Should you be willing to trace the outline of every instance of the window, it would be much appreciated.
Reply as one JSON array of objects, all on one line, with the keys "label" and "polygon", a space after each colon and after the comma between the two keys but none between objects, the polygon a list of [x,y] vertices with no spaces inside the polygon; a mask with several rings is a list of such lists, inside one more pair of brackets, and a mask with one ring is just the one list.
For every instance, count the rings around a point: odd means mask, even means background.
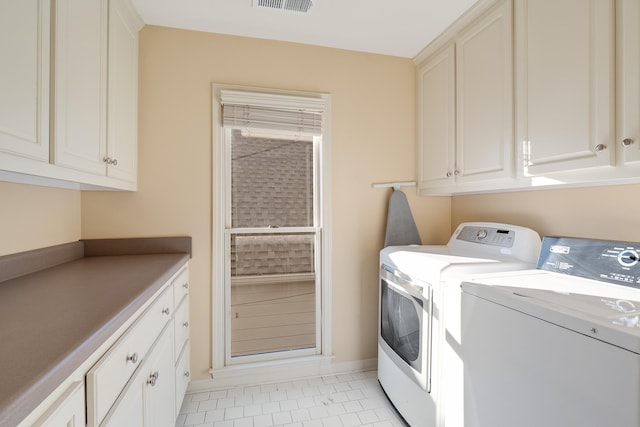
[{"label": "window", "polygon": [[214,370],[230,365],[276,359],[330,354],[330,313],[326,309],[330,296],[330,288],[327,281],[329,236],[328,229],[328,117],[329,99],[327,95],[282,93],[271,93],[227,86],[214,86],[214,151],[213,298]]}]

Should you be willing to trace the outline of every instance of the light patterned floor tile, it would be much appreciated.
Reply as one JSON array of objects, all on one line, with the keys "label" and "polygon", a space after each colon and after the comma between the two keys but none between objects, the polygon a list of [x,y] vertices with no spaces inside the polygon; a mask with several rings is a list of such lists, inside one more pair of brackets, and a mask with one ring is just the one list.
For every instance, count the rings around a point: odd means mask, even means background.
[{"label": "light patterned floor tile", "polygon": [[175,424],[179,427],[407,427],[384,394],[377,381],[377,373],[372,371],[336,375],[286,382],[256,385],[206,392],[191,393],[186,396]]}]

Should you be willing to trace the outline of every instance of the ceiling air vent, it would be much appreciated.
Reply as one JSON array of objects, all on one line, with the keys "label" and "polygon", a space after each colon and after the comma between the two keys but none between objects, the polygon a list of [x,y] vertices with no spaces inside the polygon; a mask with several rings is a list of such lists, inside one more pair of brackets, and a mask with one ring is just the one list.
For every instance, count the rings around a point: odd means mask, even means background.
[{"label": "ceiling air vent", "polygon": [[283,10],[288,11],[304,13],[308,13],[311,8],[313,4],[313,0],[253,0],[253,7],[258,8],[266,8]]}]

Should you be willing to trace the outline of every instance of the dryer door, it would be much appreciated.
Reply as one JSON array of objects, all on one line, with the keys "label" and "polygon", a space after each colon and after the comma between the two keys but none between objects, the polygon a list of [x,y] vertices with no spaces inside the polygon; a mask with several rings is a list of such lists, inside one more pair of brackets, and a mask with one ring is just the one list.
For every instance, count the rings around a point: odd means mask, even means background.
[{"label": "dryer door", "polygon": [[379,344],[398,367],[421,386],[424,390],[429,391],[429,379],[431,336],[431,287],[418,285],[395,274],[383,266],[381,270],[380,291],[380,305]]}]

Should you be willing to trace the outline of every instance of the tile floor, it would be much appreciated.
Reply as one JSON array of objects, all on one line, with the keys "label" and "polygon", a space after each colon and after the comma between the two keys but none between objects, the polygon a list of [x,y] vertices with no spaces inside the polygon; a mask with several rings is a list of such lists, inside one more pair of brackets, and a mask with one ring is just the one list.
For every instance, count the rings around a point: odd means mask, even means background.
[{"label": "tile floor", "polygon": [[186,395],[175,426],[214,427],[343,427],[359,426],[380,427],[405,427],[404,423],[389,402],[378,383],[376,370],[366,372],[322,377],[295,381],[233,388],[209,392],[190,393]]}]

